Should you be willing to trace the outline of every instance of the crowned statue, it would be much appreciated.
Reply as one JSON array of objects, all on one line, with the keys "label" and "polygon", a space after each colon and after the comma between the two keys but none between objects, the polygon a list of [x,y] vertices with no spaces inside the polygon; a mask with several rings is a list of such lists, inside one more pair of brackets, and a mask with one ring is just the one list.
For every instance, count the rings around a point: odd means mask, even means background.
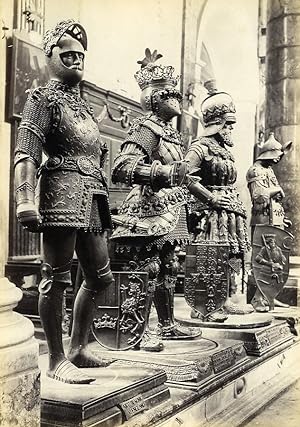
[{"label": "crowned statue", "polygon": [[146,48],[144,60],[138,62],[142,68],[134,75],[141,89],[141,105],[146,113],[133,121],[119,153],[115,158],[112,173],[113,182],[123,183],[132,188],[128,195],[119,208],[118,214],[112,217],[116,227],[111,238],[116,244],[116,250],[126,258],[128,265],[137,270],[147,271],[149,275],[149,291],[152,295],[158,318],[156,334],[151,335],[147,330],[139,347],[147,351],[159,351],[164,348],[161,340],[190,339],[200,335],[200,329],[185,327],[174,321],[174,293],[177,276],[180,266],[175,249],[186,244],[189,238],[187,226],[187,191],[181,185],[185,179],[188,164],[184,161],[184,145],[180,134],[172,125],[172,119],[180,115],[182,95],[176,88],[179,78],[174,75],[174,67],[157,64],[157,60],[162,57],[156,50],[152,53]]}]

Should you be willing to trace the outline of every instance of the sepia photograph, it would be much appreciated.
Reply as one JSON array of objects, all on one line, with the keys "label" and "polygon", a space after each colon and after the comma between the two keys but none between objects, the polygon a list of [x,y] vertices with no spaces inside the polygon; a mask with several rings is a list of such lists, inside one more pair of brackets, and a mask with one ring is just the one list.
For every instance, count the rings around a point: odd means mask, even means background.
[{"label": "sepia photograph", "polygon": [[300,136],[300,0],[0,0],[0,427],[298,427],[300,423],[300,159],[297,140]]}]

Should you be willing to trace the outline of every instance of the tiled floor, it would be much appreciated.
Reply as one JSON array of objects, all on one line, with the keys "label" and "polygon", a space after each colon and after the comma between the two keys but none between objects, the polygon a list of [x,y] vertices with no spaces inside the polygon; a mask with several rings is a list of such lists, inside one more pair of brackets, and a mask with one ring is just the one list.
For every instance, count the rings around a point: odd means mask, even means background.
[{"label": "tiled floor", "polygon": [[300,427],[300,381],[299,381],[295,384],[279,397],[269,405],[259,414],[248,423],[247,422],[246,427]]}]

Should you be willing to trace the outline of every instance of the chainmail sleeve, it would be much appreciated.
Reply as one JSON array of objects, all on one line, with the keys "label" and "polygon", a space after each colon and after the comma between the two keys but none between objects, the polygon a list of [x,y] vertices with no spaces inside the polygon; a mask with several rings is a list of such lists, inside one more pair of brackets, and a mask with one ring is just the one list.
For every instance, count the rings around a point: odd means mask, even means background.
[{"label": "chainmail sleeve", "polygon": [[21,122],[19,127],[16,147],[15,152],[15,165],[20,161],[26,158],[32,161],[38,168],[42,161],[42,147],[46,140],[46,137],[49,132],[51,127],[52,115],[48,100],[39,88],[31,92],[25,104]]}]

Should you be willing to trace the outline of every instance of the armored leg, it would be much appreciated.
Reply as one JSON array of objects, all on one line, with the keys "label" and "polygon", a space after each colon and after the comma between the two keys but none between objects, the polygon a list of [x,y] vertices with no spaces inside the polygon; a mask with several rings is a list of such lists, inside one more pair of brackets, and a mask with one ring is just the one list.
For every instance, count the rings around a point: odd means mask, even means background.
[{"label": "armored leg", "polygon": [[[229,260],[229,274],[230,294],[225,303],[224,306],[226,313],[231,314],[248,314],[254,312],[253,307],[249,304],[244,303],[241,299],[241,296],[243,299],[243,292],[239,292],[240,290],[239,288],[244,286],[243,282],[244,270],[244,264],[242,256],[232,256]],[[239,280],[242,283],[238,283]]]},{"label": "armored leg", "polygon": [[49,368],[46,375],[61,382],[82,384],[92,382],[94,378],[87,376],[79,370],[69,361],[65,357],[62,340],[62,311],[64,291],[71,281],[70,271],[76,236],[76,232],[72,230],[53,230],[44,233],[44,248],[45,262],[42,266],[42,279],[39,286],[40,295],[39,298],[39,313],[47,341],[49,353]]},{"label": "armored leg", "polygon": [[114,281],[109,262],[107,244],[103,234],[86,233],[79,230],[77,237],[76,248],[76,252],[83,270],[85,279],[78,292],[75,301],[73,311],[73,321],[70,346],[68,354],[68,359],[78,367],[95,367],[106,366],[110,363],[102,360],[91,352],[87,347],[90,329],[97,301],[101,298],[101,293]]},{"label": "armored leg", "polygon": [[169,245],[163,248],[160,255],[162,261],[162,265],[160,273],[156,282],[156,287],[154,293],[154,302],[158,317],[158,330],[163,340],[174,339],[189,339],[197,337],[201,335],[201,332],[199,328],[184,327],[175,322],[174,315],[174,295],[175,285],[180,266],[174,250],[174,248]]},{"label": "armored leg", "polygon": [[157,335],[150,331],[149,326],[149,320],[150,314],[153,298],[156,280],[156,278],[160,271],[161,261],[156,250],[152,250],[150,253],[146,251],[141,251],[136,257],[136,262],[131,260],[129,269],[132,269],[136,271],[144,271],[148,273],[149,277],[148,285],[147,289],[146,308],[146,314],[145,321],[146,325],[144,334],[142,339],[135,347],[136,350],[142,350],[150,352],[159,352],[163,350],[164,346],[160,339]]}]

